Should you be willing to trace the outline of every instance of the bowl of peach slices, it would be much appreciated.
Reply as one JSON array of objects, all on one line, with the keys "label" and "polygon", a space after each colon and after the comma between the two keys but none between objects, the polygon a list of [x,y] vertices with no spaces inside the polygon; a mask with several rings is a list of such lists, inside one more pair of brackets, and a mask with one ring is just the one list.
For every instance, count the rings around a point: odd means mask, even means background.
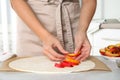
[{"label": "bowl of peach slices", "polygon": [[106,47],[99,50],[100,53],[104,58],[112,60],[120,60],[120,43],[112,45],[110,45],[106,46]]}]

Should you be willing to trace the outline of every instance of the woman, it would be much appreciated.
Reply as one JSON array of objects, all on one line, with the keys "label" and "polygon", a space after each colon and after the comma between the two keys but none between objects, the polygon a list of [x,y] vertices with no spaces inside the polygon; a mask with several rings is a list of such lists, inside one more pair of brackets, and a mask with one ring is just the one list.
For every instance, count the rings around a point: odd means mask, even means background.
[{"label": "woman", "polygon": [[62,54],[73,53],[77,53],[80,51],[81,53],[82,54],[75,59],[80,60],[84,60],[90,55],[90,51],[91,47],[86,32],[92,18],[94,14],[96,7],[96,0],[82,0],[82,3],[81,8],[78,0],[11,0],[11,3],[13,8],[16,12],[20,18],[18,18],[17,33],[18,31],[17,48],[17,54],[19,57],[28,56],[34,56],[41,55],[41,53],[44,53],[49,59],[54,60],[60,60],[64,59],[65,56]]}]

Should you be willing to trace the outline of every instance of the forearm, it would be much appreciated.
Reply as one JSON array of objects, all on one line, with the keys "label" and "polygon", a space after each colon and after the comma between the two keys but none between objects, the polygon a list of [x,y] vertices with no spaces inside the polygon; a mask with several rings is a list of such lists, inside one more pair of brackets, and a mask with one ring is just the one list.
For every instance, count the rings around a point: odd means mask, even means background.
[{"label": "forearm", "polygon": [[96,3],[97,5],[96,0],[82,0],[82,6],[80,12],[80,17],[79,22],[80,20],[79,24],[80,22],[78,29],[79,31],[86,32],[91,21],[96,9]]},{"label": "forearm", "polygon": [[30,7],[27,3],[26,1],[28,0],[11,0],[11,3],[13,8],[20,18],[25,22],[27,26],[39,36],[39,38],[44,39],[46,35],[48,35],[49,34],[40,23],[40,22]]}]

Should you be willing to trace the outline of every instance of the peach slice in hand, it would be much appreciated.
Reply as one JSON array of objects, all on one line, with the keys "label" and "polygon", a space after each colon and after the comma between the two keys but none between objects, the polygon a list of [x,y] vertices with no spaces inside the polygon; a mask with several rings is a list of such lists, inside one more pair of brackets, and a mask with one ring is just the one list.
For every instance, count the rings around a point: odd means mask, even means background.
[{"label": "peach slice in hand", "polygon": [[64,61],[65,61],[75,64],[73,65],[77,65],[81,62],[78,60],[76,60],[71,57],[67,56],[66,57]]},{"label": "peach slice in hand", "polygon": [[82,53],[79,52],[77,53],[71,53],[66,56],[75,57],[76,57],[80,55]]}]

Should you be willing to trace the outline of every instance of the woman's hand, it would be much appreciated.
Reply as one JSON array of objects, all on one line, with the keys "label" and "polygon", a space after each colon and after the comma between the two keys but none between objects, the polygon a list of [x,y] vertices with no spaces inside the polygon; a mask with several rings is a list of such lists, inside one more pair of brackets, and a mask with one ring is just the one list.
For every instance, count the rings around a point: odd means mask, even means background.
[{"label": "woman's hand", "polygon": [[[57,38],[52,35],[48,34],[50,35],[46,36],[46,37],[43,41],[43,53],[50,59],[54,61],[56,61],[61,60],[65,58],[64,54],[66,54],[68,53],[68,52],[64,50],[61,44]],[[55,51],[55,47],[56,48],[62,53],[63,53],[63,54],[61,54]]]},{"label": "woman's hand", "polygon": [[73,53],[78,53],[80,51],[81,53],[82,54],[75,59],[82,61],[86,59],[90,54],[91,46],[87,37],[87,34],[84,32],[80,32],[80,31],[76,33],[75,38],[75,52]]},{"label": "woman's hand", "polygon": [[78,30],[75,36],[75,47],[76,45],[75,49],[75,53],[77,53],[79,50],[81,53],[81,55],[75,59],[77,59],[82,61],[85,60],[90,54],[90,52],[91,48],[90,43],[87,36],[86,32],[93,17],[96,9],[97,0],[82,0],[82,4],[81,8],[80,13],[79,25],[77,30]]}]

